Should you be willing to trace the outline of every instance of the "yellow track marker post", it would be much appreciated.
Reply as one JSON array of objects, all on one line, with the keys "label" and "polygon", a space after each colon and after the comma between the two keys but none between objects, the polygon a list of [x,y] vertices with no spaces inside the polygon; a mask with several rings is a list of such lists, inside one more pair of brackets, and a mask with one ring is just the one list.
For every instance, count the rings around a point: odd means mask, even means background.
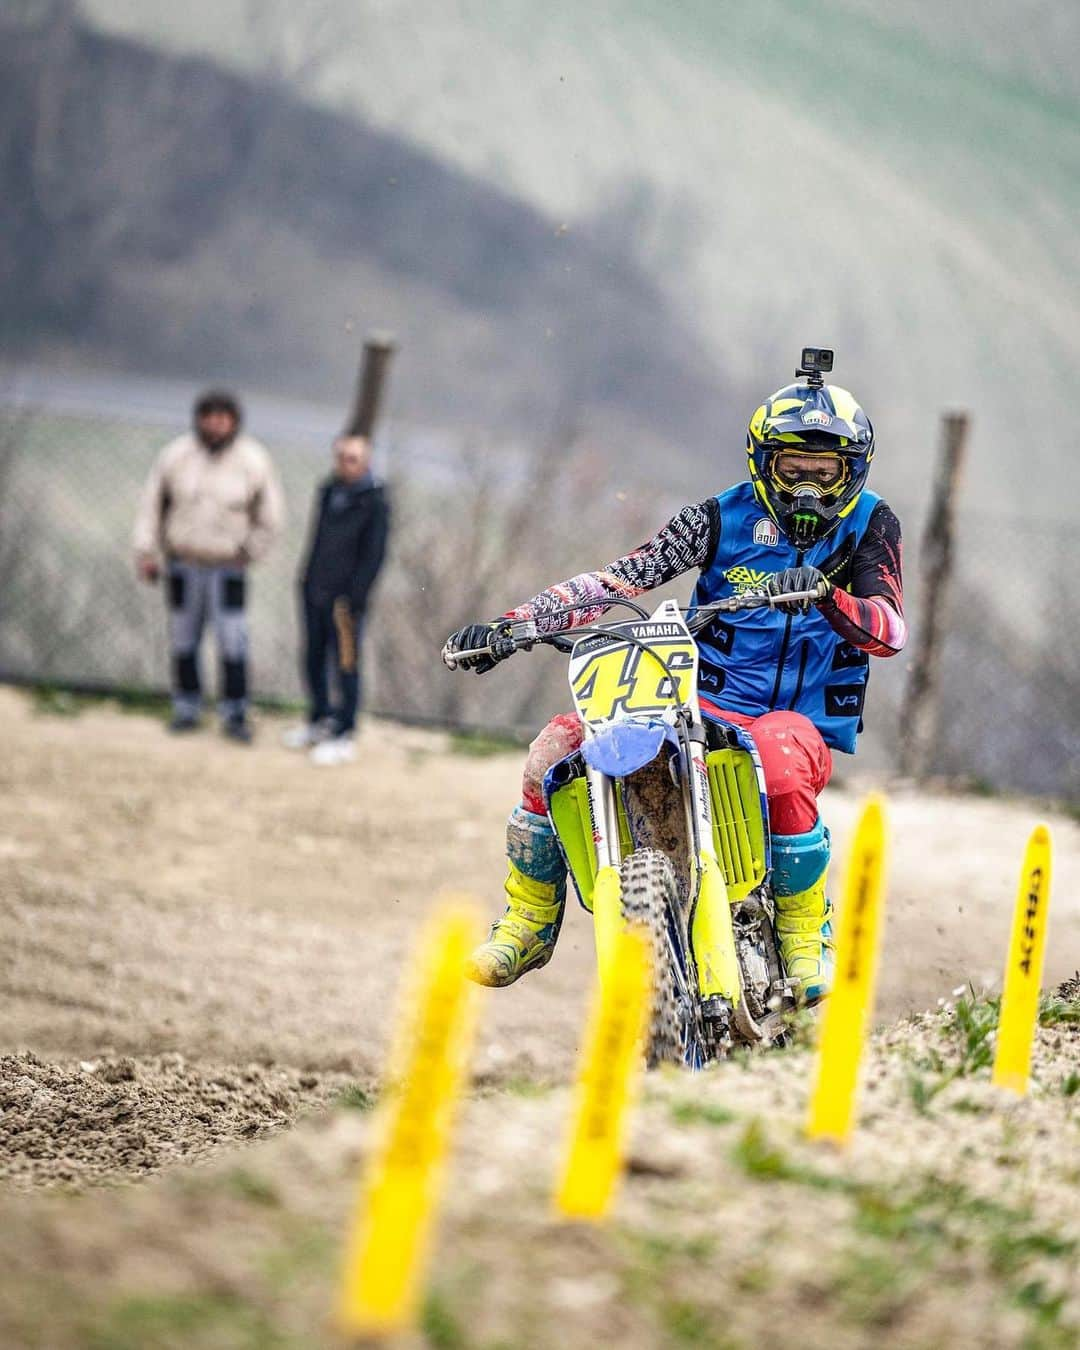
[{"label": "yellow track marker post", "polygon": [[568,1151],[555,1196],[556,1211],[568,1219],[603,1220],[610,1207],[622,1165],[629,1104],[641,1066],[642,1046],[651,1006],[652,966],[648,941],[641,932],[624,928],[613,944],[609,965],[599,981],[580,1058]]},{"label": "yellow track marker post", "polygon": [[1031,834],[1026,847],[1012,924],[997,1033],[997,1041],[992,1080],[996,1086],[1022,1096],[1027,1094],[1046,943],[1051,877],[1051,837],[1047,826],[1039,824]]},{"label": "yellow track marker post", "polygon": [[844,1145],[850,1137],[855,1120],[858,1071],[874,1000],[884,903],[884,881],[887,842],[884,802],[877,795],[868,799],[858,823],[849,856],[838,923],[834,986],[824,1005],[814,1084],[805,1132],[811,1139],[829,1139]]},{"label": "yellow track marker post", "polygon": [[425,926],[415,978],[406,979],[399,1006],[398,1030],[389,1062],[388,1086],[376,1114],[374,1146],[360,1188],[346,1251],[338,1313],[340,1330],[353,1337],[385,1336],[408,1329],[414,1323],[440,1194],[451,1127],[466,1068],[474,1030],[474,988],[463,975],[465,959],[479,931],[479,923],[472,911],[461,904],[448,903]]}]

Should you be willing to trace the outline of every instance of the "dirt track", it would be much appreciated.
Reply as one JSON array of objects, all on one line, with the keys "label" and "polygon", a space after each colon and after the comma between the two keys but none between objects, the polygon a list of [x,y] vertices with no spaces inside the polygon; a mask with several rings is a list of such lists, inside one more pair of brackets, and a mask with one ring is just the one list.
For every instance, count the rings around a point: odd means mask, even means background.
[{"label": "dirt track", "polygon": [[[518,755],[472,758],[440,738],[380,725],[365,729],[358,765],[319,771],[276,747],[279,724],[268,720],[250,752],[224,744],[212,731],[177,743],[152,719],[97,707],[70,718],[38,715],[24,696],[0,689],[0,996],[0,1344],[121,1350],[327,1344],[341,1240],[401,968],[417,925],[441,889],[465,890],[498,907],[502,818],[517,789]],[[614,1227],[596,1234],[552,1225],[547,1196],[568,1109],[567,1080],[593,966],[589,921],[573,908],[549,970],[484,1000],[476,1089],[465,1110],[445,1223],[424,1316],[426,1343],[438,1347],[577,1346],[615,1339],[629,1346],[788,1346],[795,1325],[803,1346],[1075,1345],[1080,1332],[1075,1160],[1080,1090],[1076,1013],[1041,1029],[1033,1097],[1005,1108],[985,1082],[987,1070],[951,1010],[883,1033],[865,1075],[864,1126],[848,1159],[830,1159],[798,1137],[810,1063],[805,1050],[727,1065],[700,1077],[654,1075],[637,1116],[632,1164]],[[998,977],[1023,841],[1038,813],[1021,803],[893,794],[894,851],[880,1014],[884,1022]],[[1048,985],[1072,973],[1080,955],[1080,829],[1058,817]],[[833,789],[825,807],[841,858],[859,797]],[[166,1169],[151,1185],[112,1187]],[[320,1110],[339,1094],[349,1110]]]},{"label": "dirt track", "polygon": [[[112,1171],[132,1175],[280,1125],[354,1080],[369,1087],[377,1077],[398,976],[417,926],[441,889],[471,891],[489,918],[500,902],[502,823],[517,789],[520,757],[455,754],[444,736],[368,723],[358,763],[340,770],[317,770],[276,745],[281,723],[268,718],[253,749],[234,748],[210,730],[189,739],[171,739],[157,720],[95,706],[72,718],[37,714],[25,695],[0,689],[0,796],[0,981],[4,1010],[0,1052],[31,1051],[71,1077],[73,1094],[93,1102],[116,1057],[129,1057],[131,1073],[108,1086],[127,1129],[85,1140],[77,1158],[37,1140],[38,1161],[25,1157],[26,1140],[8,1139],[0,1170],[22,1181],[100,1179]],[[882,1020],[931,1006],[965,980],[982,986],[997,981],[1022,844],[1036,813],[1027,806],[987,800],[897,795],[892,802],[894,861],[880,1007]],[[481,1082],[560,1081],[568,1075],[593,965],[588,917],[574,906],[550,967],[486,1001],[478,1073]],[[1063,818],[1053,822],[1057,853],[1048,984],[1073,972],[1080,953],[1080,828]],[[10,1107],[50,1090],[14,1059],[0,1065],[0,1086]],[[833,790],[824,807],[841,858],[858,796]],[[36,1130],[65,1132],[71,1121],[60,1109],[37,1120]],[[163,1114],[156,1105],[166,1097],[179,1105]]]}]

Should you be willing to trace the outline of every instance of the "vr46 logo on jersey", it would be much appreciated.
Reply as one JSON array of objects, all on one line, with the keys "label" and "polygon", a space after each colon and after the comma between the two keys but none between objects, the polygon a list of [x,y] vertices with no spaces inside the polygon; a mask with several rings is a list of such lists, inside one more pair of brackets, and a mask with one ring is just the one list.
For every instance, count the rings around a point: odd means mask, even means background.
[{"label": "vr46 logo on jersey", "polygon": [[737,595],[762,589],[773,573],[754,570],[741,565],[728,569],[724,574],[725,580],[732,585]]}]

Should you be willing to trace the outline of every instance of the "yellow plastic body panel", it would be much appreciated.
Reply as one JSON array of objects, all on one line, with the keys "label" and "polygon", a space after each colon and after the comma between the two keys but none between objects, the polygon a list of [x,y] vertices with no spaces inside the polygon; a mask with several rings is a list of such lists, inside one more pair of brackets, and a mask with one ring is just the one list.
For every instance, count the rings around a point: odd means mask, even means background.
[{"label": "yellow plastic body panel", "polygon": [[594,922],[594,931],[598,968],[602,985],[610,979],[619,943],[619,937],[625,926],[622,913],[621,896],[621,884],[618,870],[611,866],[606,866],[599,870],[592,895]]},{"label": "yellow plastic body panel", "polygon": [[714,843],[730,904],[739,901],[760,885],[766,874],[766,839],[760,792],[755,766],[751,757],[745,750],[726,748],[711,751],[706,756],[713,814]]},{"label": "yellow plastic body panel", "polygon": [[[591,912],[593,908],[593,895],[597,871],[597,858],[592,836],[592,828],[586,781],[580,776],[561,786],[552,794],[550,806],[553,823],[568,860],[574,883],[584,907]],[[617,803],[621,849],[623,856],[632,851],[632,843],[624,810],[620,798]]]},{"label": "yellow plastic body panel", "polygon": [[698,974],[698,983],[702,997],[721,995],[736,1003],[740,995],[741,985],[734,940],[729,893],[717,862],[708,854],[702,854],[700,861],[700,886],[692,924],[691,938]]}]

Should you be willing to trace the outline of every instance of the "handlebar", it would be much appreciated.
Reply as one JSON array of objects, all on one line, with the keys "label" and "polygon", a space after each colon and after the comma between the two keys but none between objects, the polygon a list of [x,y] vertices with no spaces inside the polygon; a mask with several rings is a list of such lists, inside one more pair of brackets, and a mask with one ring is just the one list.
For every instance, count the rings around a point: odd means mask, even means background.
[{"label": "handlebar", "polygon": [[[484,656],[502,659],[520,650],[527,650],[538,643],[554,646],[565,653],[571,650],[578,637],[610,631],[606,626],[590,625],[550,634],[540,634],[536,620],[507,620],[504,632],[498,634],[489,646],[453,652],[446,643],[442,650],[442,661],[452,671],[464,660]],[[763,590],[748,591],[696,608],[688,624],[692,634],[701,630],[715,613],[731,613],[746,609],[767,607],[773,608],[782,603],[818,603],[827,593],[827,583],[821,583],[814,589],[773,596]],[[589,607],[579,604],[566,607],[544,617],[557,617]],[[597,601],[592,603],[624,604],[622,597],[611,597],[609,602]],[[692,611],[683,608],[681,613],[688,617]],[[569,637],[572,630],[577,636]]]},{"label": "handlebar", "polygon": [[442,648],[442,660],[449,670],[455,670],[461,661],[471,658],[487,656],[501,658],[512,654],[517,651],[531,647],[535,642],[548,640],[563,634],[552,634],[550,638],[540,635],[535,620],[510,620],[506,626],[509,632],[497,635],[489,646],[454,652],[449,649],[449,642]]}]

